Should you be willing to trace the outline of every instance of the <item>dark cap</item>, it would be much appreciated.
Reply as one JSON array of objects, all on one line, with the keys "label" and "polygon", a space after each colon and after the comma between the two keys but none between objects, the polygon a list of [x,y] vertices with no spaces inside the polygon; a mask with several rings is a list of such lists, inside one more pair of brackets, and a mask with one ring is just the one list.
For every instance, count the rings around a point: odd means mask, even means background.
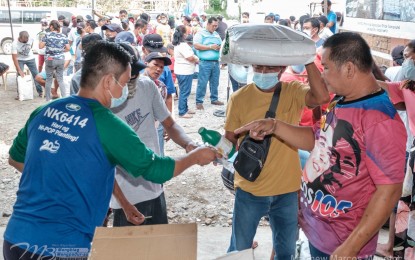
[{"label": "dark cap", "polygon": [[118,33],[122,32],[124,30],[117,24],[108,24],[104,25],[100,28],[103,30],[107,30],[107,29],[114,32],[114,31]]},{"label": "dark cap", "polygon": [[89,15],[87,15],[85,16],[86,20],[92,20],[92,17]]},{"label": "dark cap", "polygon": [[133,44],[135,41],[133,34],[131,32],[123,31],[119,33],[118,33],[116,37],[115,38],[115,43],[120,43],[125,42],[131,44]]},{"label": "dark cap", "polygon": [[159,52],[151,52],[150,54],[146,56],[145,60],[147,63],[150,62],[155,59],[159,59],[164,61],[164,65],[167,66],[172,64],[171,59],[169,58],[165,55]]},{"label": "dark cap", "polygon": [[163,45],[163,41],[162,37],[158,34],[148,34],[144,36],[143,43],[143,47],[144,47],[152,52],[167,52],[167,50]]},{"label": "dark cap", "polygon": [[83,22],[78,22],[77,24],[77,28],[79,28],[84,29],[85,27],[85,23]]},{"label": "dark cap", "polygon": [[45,19],[41,19],[41,25],[43,26],[47,26],[48,25],[48,21]]},{"label": "dark cap", "polygon": [[131,75],[132,77],[138,75],[140,71],[147,67],[147,66],[138,59],[137,55],[134,50],[133,47],[128,44],[124,43],[120,43],[119,45],[123,48],[130,54],[131,58]]},{"label": "dark cap", "polygon": [[395,47],[394,47],[391,53],[391,54],[393,61],[394,61],[400,65],[403,63],[404,59],[403,52],[405,48],[403,45],[399,45]]},{"label": "dark cap", "polygon": [[65,16],[61,15],[59,15],[58,20],[65,20]]},{"label": "dark cap", "polygon": [[83,21],[84,19],[82,15],[77,15],[76,18],[77,21]]}]

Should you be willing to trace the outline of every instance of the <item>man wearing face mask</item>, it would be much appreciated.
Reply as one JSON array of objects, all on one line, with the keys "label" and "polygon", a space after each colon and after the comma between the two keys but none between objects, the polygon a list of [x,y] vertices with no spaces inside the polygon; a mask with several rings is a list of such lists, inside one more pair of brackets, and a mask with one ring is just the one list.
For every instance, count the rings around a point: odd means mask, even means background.
[{"label": "man wearing face mask", "polygon": [[[275,259],[291,259],[295,253],[295,244],[297,237],[297,217],[298,211],[297,198],[297,192],[300,186],[300,170],[297,150],[285,144],[273,136],[266,163],[258,179],[254,182],[247,181],[238,174],[235,174],[235,190],[236,190],[231,240],[228,252],[251,248],[256,230],[260,219],[265,215],[269,216],[273,237],[273,241],[276,254]],[[236,145],[244,136],[234,134],[234,130],[253,120],[262,119],[269,108],[272,97],[282,74],[287,66],[264,66],[256,63],[253,67],[253,82],[232,94],[228,104],[225,126],[225,137]],[[302,109],[307,106],[314,107],[329,101],[329,96],[325,84],[321,81],[316,81],[310,76],[310,87],[297,81],[281,82],[281,89],[276,118],[298,125]],[[321,75],[319,71],[313,62],[306,65],[308,75]]]},{"label": "man wearing face mask", "polygon": [[312,18],[308,18],[304,20],[303,27],[303,32],[307,34],[315,43],[316,47],[317,48],[321,47],[324,43],[325,40],[320,38],[319,35],[320,27],[320,23],[318,19],[314,17]]},{"label": "man wearing face mask", "polygon": [[13,42],[12,47],[12,59],[16,69],[18,77],[24,77],[24,66],[26,65],[29,69],[32,75],[35,85],[37,92],[41,98],[43,92],[42,88],[39,83],[34,80],[37,74],[39,73],[36,67],[35,57],[32,50],[34,40],[29,37],[29,33],[26,31],[21,31],[17,40]]},{"label": "man wearing face mask", "polygon": [[164,46],[165,46],[166,48],[167,44],[171,43],[171,34],[172,36],[171,28],[168,24],[167,21],[168,23],[167,15],[163,13],[161,14],[160,15],[160,22],[157,26],[156,31],[156,33],[162,36]]},{"label": "man wearing face mask", "polygon": [[[142,77],[138,78],[140,70],[146,67],[143,63],[138,62],[133,50],[130,46],[121,45],[125,48],[129,49],[129,53],[133,55],[132,72],[132,80],[128,83],[129,95],[127,101],[117,108],[111,110],[132,128],[140,138],[142,142],[157,154],[160,155],[160,149],[157,131],[154,122],[159,121],[173,141],[189,152],[197,147],[195,145],[180,126],[175,122],[167,108],[153,80],[147,77]],[[168,224],[166,204],[164,193],[162,185],[146,180],[142,177],[136,178],[132,178],[121,167],[117,167],[116,178],[113,194],[110,205],[114,213],[114,226],[129,226],[142,224],[144,220],[144,216],[152,216],[152,218],[145,221],[144,224]],[[158,57],[162,59],[166,57]]]},{"label": "man wearing face mask", "polygon": [[4,235],[3,253],[6,260],[19,259],[28,254],[34,259],[53,258],[66,259],[71,258],[72,252],[78,252],[77,259],[87,259],[95,228],[101,225],[106,214],[114,184],[115,165],[119,165],[133,177],[143,176],[147,180],[157,183],[162,183],[178,175],[194,164],[205,165],[214,160],[216,155],[212,148],[198,148],[180,158],[160,157],[144,145],[133,130],[112,113],[108,108],[114,108],[124,103],[128,95],[128,89],[126,85],[131,79],[131,55],[117,44],[101,41],[88,50],[85,56],[80,90],[78,95],[63,98],[36,109],[31,115],[25,126],[18,134],[9,152],[9,163],[22,173],[17,200]]},{"label": "man wearing face mask", "polygon": [[123,30],[120,25],[111,23],[112,24],[107,24],[102,26],[101,28],[104,32],[105,29],[105,34],[106,40],[110,42],[114,42],[116,37],[118,33],[122,32]]}]

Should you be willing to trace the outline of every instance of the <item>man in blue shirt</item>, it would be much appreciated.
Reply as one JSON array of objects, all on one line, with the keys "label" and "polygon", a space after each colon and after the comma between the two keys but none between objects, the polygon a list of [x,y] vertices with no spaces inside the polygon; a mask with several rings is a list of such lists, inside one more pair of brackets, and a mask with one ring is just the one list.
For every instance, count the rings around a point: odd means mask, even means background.
[{"label": "man in blue shirt", "polygon": [[214,17],[209,18],[205,29],[199,31],[194,37],[193,44],[194,42],[194,48],[198,51],[197,54],[200,61],[199,66],[198,82],[196,94],[196,108],[199,110],[204,110],[203,103],[206,92],[207,83],[209,82],[211,104],[216,105],[223,105],[224,103],[218,100],[218,90],[220,73],[219,62],[219,52],[222,41],[220,35],[215,31],[218,27],[218,20]]},{"label": "man in blue shirt", "polygon": [[[327,0],[327,18],[329,22],[327,23],[326,27],[328,27],[333,33],[334,35],[337,31],[337,16],[335,12],[333,11],[331,11],[331,6],[332,4],[330,0]],[[322,1],[321,4],[322,4],[322,8],[323,12],[325,11],[324,6],[324,1]]]}]

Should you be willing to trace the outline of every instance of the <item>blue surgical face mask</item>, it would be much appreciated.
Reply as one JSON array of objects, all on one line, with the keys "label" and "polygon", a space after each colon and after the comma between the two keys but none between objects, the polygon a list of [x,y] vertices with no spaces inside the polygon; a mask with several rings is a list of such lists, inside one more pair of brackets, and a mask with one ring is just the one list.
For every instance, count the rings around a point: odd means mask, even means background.
[{"label": "blue surgical face mask", "polygon": [[272,88],[279,82],[278,75],[279,77],[279,73],[262,73],[254,72],[253,81],[256,85],[258,87],[263,90],[267,90]]},{"label": "blue surgical face mask", "polygon": [[401,68],[401,72],[404,78],[405,79],[410,80],[414,80],[415,82],[415,69],[414,60],[412,59],[406,59],[403,63]]},{"label": "blue surgical face mask", "polygon": [[111,103],[110,108],[114,108],[119,106],[123,104],[126,100],[128,96],[128,87],[126,86],[121,86],[121,85],[114,77],[114,79],[118,85],[122,88],[122,95],[118,98],[114,98],[111,92],[108,90],[111,96]]},{"label": "blue surgical face mask", "polygon": [[298,74],[304,71],[305,69],[305,65],[301,64],[302,65],[292,65],[291,67],[294,72]]}]

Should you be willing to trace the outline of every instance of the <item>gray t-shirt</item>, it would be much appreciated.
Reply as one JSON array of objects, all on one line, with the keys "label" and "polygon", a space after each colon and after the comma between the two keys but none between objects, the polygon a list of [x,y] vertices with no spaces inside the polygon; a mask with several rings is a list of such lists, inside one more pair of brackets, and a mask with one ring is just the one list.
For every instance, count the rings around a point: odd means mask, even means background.
[{"label": "gray t-shirt", "polygon": [[[167,119],[170,114],[154,82],[149,77],[141,76],[137,81],[135,95],[120,106],[111,110],[132,128],[137,134],[143,143],[157,154],[160,154],[157,130],[155,126],[155,121],[162,122]],[[141,177],[135,178],[126,173],[126,171],[117,165],[115,178],[128,201],[133,205],[145,201],[151,200],[160,196],[163,191],[162,185],[150,182]],[[117,209],[121,208],[116,198],[113,195],[109,207]]]},{"label": "gray t-shirt", "polygon": [[81,78],[81,74],[82,70],[78,70],[73,76],[70,83],[70,95],[78,94],[76,93],[79,91]]},{"label": "gray t-shirt", "polygon": [[17,54],[17,59],[20,60],[30,60],[35,58],[32,51],[33,39],[29,39],[27,43],[22,43],[18,40],[14,41],[12,45],[12,54]]}]

